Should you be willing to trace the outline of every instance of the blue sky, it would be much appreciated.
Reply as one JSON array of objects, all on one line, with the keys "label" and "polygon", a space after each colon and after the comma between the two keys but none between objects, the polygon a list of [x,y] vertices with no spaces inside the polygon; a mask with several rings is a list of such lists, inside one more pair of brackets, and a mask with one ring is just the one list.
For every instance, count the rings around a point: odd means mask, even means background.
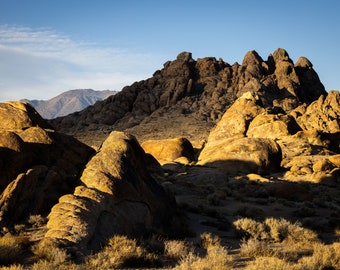
[{"label": "blue sky", "polygon": [[170,1],[134,0],[0,0],[0,101],[22,99],[48,99],[68,90],[82,88],[121,90],[123,86],[148,78],[167,61],[175,59],[178,53],[185,51],[192,52],[194,59],[210,56],[221,58],[227,63],[241,62],[247,51],[256,50],[265,61],[269,54],[279,47],[286,49],[294,62],[301,56],[307,57],[313,64],[327,90],[340,89],[339,63],[340,57],[340,1],[332,0],[294,0],[278,1],[256,0],[233,1],[212,0],[208,1],[174,0]]}]

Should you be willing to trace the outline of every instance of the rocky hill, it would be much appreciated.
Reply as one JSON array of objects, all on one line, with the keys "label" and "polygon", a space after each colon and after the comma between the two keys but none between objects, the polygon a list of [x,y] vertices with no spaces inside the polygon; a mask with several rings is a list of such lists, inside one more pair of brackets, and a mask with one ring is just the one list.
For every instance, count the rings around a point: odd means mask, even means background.
[{"label": "rocky hill", "polygon": [[90,89],[78,89],[64,92],[57,96],[48,100],[22,100],[28,102],[35,107],[35,108],[42,117],[46,119],[52,119],[60,116],[64,116],[82,110],[98,101],[100,101],[108,97],[117,93],[116,91],[104,90],[106,91],[98,91]]},{"label": "rocky hill", "polygon": [[[257,94],[264,107],[271,107],[280,108],[287,113],[301,104],[309,104],[323,95],[327,94],[310,61],[304,57],[300,57],[295,64],[284,49],[277,49],[274,53],[268,56],[267,60],[263,60],[256,51],[251,51],[246,54],[241,64],[235,63],[231,65],[221,59],[217,60],[213,57],[210,57],[194,60],[191,53],[185,52],[178,55],[176,60],[166,62],[161,70],[156,71],[151,78],[133,84],[124,88],[121,92],[78,113],[52,120],[51,124],[61,131],[81,137],[84,132],[92,133],[91,138],[96,138],[96,130],[107,137],[109,130],[127,130],[142,141],[146,139],[182,136],[192,139],[206,139],[210,130],[222,116],[228,107],[239,97],[244,93],[250,91]],[[97,140],[102,141],[104,136]],[[97,142],[88,142],[93,145]]]}]

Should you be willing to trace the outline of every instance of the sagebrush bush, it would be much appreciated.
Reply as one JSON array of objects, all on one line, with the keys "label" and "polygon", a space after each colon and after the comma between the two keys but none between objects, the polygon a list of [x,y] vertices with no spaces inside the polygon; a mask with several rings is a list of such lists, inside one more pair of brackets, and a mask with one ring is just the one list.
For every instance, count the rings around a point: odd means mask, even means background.
[{"label": "sagebrush bush", "polygon": [[152,267],[158,263],[158,259],[156,255],[147,252],[145,249],[138,245],[136,239],[130,239],[125,236],[115,236],[110,239],[105,247],[98,253],[88,257],[85,264],[86,269],[114,269],[120,267],[132,267],[139,266]]},{"label": "sagebrush bush", "polygon": [[261,222],[256,221],[250,218],[241,218],[233,222],[234,227],[236,233],[239,237],[248,239],[251,238],[262,240],[268,239],[269,237],[266,226]]},{"label": "sagebrush bush", "polygon": [[265,257],[257,257],[254,261],[250,262],[246,268],[246,270],[260,270],[264,269],[271,270],[292,270],[293,268],[292,264],[282,259],[275,257],[270,257],[272,256],[267,257],[263,256]]},{"label": "sagebrush bush", "polygon": [[55,242],[46,241],[44,242],[40,242],[33,246],[32,250],[35,256],[36,260],[42,264],[48,264],[54,267],[60,266],[66,264],[70,258],[69,253],[68,255],[65,249],[59,248]]},{"label": "sagebrush bush", "polygon": [[286,242],[291,244],[304,245],[310,245],[310,244],[319,242],[318,235],[313,231],[309,229],[302,227],[301,223],[297,222],[294,223],[289,225],[287,229],[288,231],[287,237],[283,240]]},{"label": "sagebrush bush", "polygon": [[215,236],[210,233],[205,232],[200,235],[201,242],[201,246],[206,249],[209,249],[207,248],[212,247],[221,246],[220,242],[220,238],[217,236]]},{"label": "sagebrush bush", "polygon": [[242,256],[249,257],[254,257],[252,258],[263,256],[276,256],[276,255],[278,251],[275,249],[269,246],[268,243],[252,238],[243,241],[240,246],[240,253]]},{"label": "sagebrush bush", "polygon": [[24,270],[24,266],[19,264],[15,264],[8,266],[4,266],[0,267],[0,270]]},{"label": "sagebrush bush", "polygon": [[326,245],[319,243],[313,244],[313,253],[311,256],[307,256],[300,259],[297,264],[296,267],[297,270],[302,270],[306,269],[310,270],[329,269],[340,269],[340,243],[338,242],[331,245]]},{"label": "sagebrush bush", "polygon": [[289,232],[289,228],[291,225],[292,224],[288,221],[282,218],[277,219],[275,218],[267,218],[264,223],[267,226],[270,233],[270,237],[271,237],[273,241],[277,242],[281,242],[288,237]]},{"label": "sagebrush bush", "polygon": [[40,227],[46,224],[47,222],[47,218],[43,217],[40,215],[30,215],[28,218],[27,222],[33,227],[36,228]]},{"label": "sagebrush bush", "polygon": [[164,253],[166,256],[177,260],[184,256],[186,256],[191,252],[193,252],[193,248],[187,243],[185,241],[175,240],[169,240],[164,242]]},{"label": "sagebrush bush", "polygon": [[223,270],[232,269],[233,261],[232,257],[228,254],[226,248],[220,245],[220,239],[208,233],[201,235],[202,242],[202,246],[206,246],[206,255],[202,257],[192,252],[182,258],[179,263],[174,269],[181,270],[185,270],[189,269],[194,270],[200,270],[204,269],[215,270]]},{"label": "sagebrush bush", "polygon": [[26,246],[28,245],[28,238],[20,236],[10,235],[12,234],[7,234],[0,238],[0,265],[8,265],[16,263],[19,263],[23,261],[25,256],[24,255]]},{"label": "sagebrush bush", "polygon": [[81,270],[85,269],[80,265],[77,265],[73,263],[69,262],[62,264],[58,265],[53,262],[52,262],[45,260],[40,260],[35,263],[34,263],[30,269],[35,270]]},{"label": "sagebrush bush", "polygon": [[302,227],[301,223],[298,222],[292,223],[282,218],[278,219],[272,218],[268,218],[263,222],[256,221],[252,219],[248,218],[242,218],[237,220],[233,223],[236,232],[240,237],[249,238],[253,238],[259,240],[265,240],[277,242],[281,242],[284,241],[291,244],[299,244],[303,245],[307,244],[311,244],[318,241],[318,234],[309,229]]}]

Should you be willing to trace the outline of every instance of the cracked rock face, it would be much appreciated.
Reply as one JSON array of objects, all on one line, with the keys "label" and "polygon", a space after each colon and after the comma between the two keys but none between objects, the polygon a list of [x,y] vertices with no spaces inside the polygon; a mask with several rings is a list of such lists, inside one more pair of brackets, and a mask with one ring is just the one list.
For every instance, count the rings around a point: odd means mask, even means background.
[{"label": "cracked rock face", "polygon": [[52,207],[58,200],[59,197],[72,191],[77,184],[82,169],[94,150],[71,137],[54,131],[48,123],[36,112],[34,108],[27,103],[23,102],[7,102],[5,103],[0,103],[0,226],[11,226],[20,222],[24,222],[28,216],[33,214],[47,215]]},{"label": "cracked rock face", "polygon": [[82,186],[77,186],[73,194],[69,194],[60,198],[59,203],[52,208],[47,226],[49,230],[44,238],[53,238],[68,246],[76,245],[80,250],[96,250],[112,236],[116,234],[135,235],[140,235],[156,229],[160,230],[170,224],[170,219],[175,208],[173,199],[153,178],[147,169],[146,155],[134,137],[121,132],[112,132],[97,153],[88,163],[81,177]]}]

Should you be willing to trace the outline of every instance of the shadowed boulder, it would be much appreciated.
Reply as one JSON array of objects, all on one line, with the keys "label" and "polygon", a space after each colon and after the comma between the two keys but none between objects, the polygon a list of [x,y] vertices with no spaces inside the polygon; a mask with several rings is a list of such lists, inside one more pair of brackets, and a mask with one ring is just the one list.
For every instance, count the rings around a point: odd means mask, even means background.
[{"label": "shadowed boulder", "polygon": [[59,197],[72,191],[79,181],[79,174],[90,156],[94,152],[91,148],[83,144],[72,137],[55,132],[40,116],[30,104],[22,102],[0,103],[0,106],[0,198],[0,226],[11,226],[16,223],[24,221],[31,214],[36,214],[47,215],[53,205],[57,202]]}]

